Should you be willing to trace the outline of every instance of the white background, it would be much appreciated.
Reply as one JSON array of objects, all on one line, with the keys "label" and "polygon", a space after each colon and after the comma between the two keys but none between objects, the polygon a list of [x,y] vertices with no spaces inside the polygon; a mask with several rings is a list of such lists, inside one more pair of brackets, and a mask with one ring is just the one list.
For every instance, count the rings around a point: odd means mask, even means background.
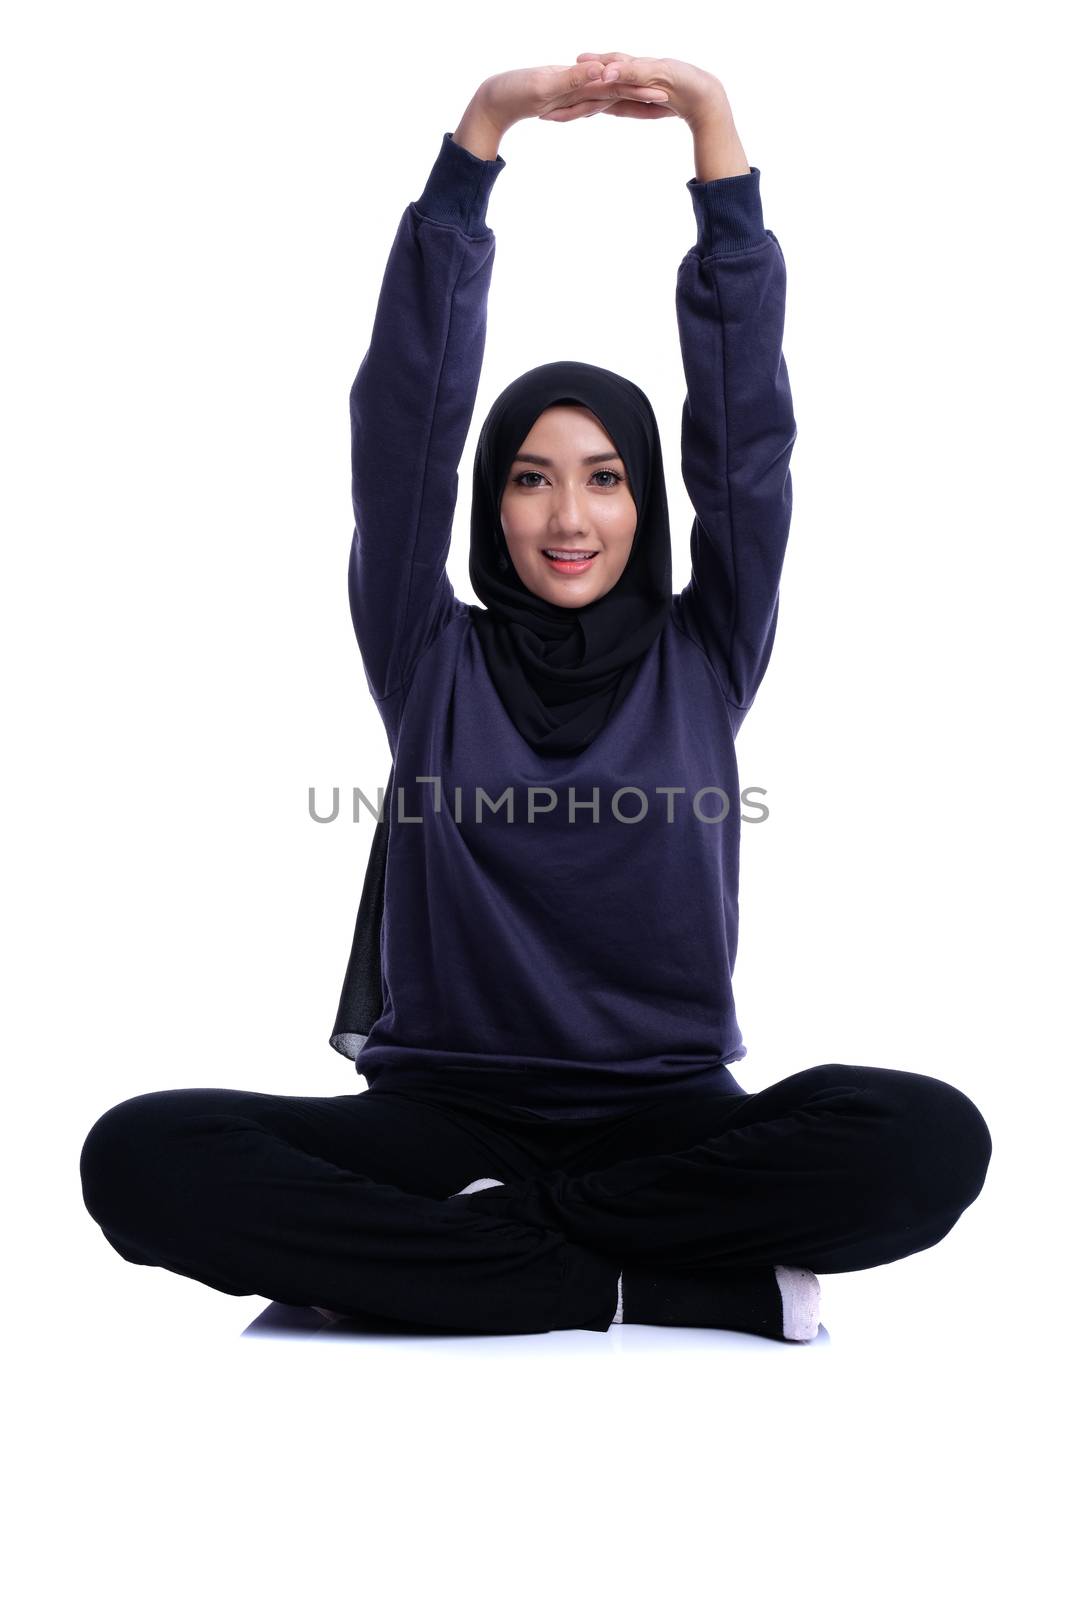
[{"label": "white background", "polygon": [[[322,4],[38,5],[7,18],[3,52],[4,246],[5,1111],[6,1426],[20,1595],[369,1594],[872,1596],[1056,1592],[1053,1514],[1062,1458],[1064,973],[1065,128],[1049,7],[660,6],[470,5],[421,11]],[[349,397],[396,224],[483,77],[599,48],[687,58],[721,77],[789,272],[785,352],[798,416],[792,532],[773,662],[739,740],[741,782],[768,789],[769,822],[745,828],[737,1003],[749,1055],[735,1071],[750,1090],[825,1060],[904,1068],[949,1079],[982,1108],[995,1143],[986,1189],[943,1243],[900,1263],[823,1279],[826,1338],[811,1348],[711,1332],[632,1328],[495,1339],[239,1338],[267,1304],[121,1260],[82,1206],[77,1155],[92,1121],[117,1100],[155,1088],[212,1085],[327,1096],[364,1084],[329,1043],[372,826],[310,821],[307,790],[384,784],[389,753],[365,685],[347,610]],[[567,355],[616,368],[646,388],[660,420],[681,588],[691,516],[678,466],[683,379],[672,304],[676,267],[694,239],[687,127],[606,117],[512,128],[487,218],[498,239],[482,385],[462,470],[450,576],[466,600],[471,451],[489,402],[522,369]]]}]

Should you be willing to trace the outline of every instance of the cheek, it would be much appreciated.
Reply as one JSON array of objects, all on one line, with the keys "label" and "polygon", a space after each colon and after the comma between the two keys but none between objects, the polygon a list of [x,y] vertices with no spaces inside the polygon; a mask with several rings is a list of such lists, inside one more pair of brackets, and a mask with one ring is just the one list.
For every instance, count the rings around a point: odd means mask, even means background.
[{"label": "cheek", "polygon": [[623,500],[614,500],[611,506],[606,507],[606,514],[601,524],[605,537],[612,540],[614,544],[628,545],[633,539],[637,525],[637,517],[633,500],[629,498]]},{"label": "cheek", "polygon": [[612,544],[614,557],[622,564],[626,562],[633,546],[636,532],[635,518],[630,514],[622,518],[613,537]]},{"label": "cheek", "polygon": [[514,500],[504,504],[499,514],[503,530],[507,536],[518,540],[531,536],[537,529],[539,520],[530,503]]}]

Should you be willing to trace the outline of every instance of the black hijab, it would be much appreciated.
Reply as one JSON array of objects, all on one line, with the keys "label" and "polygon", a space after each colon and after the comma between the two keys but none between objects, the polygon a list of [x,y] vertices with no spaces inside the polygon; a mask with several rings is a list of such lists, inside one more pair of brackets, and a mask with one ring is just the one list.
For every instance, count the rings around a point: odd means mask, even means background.
[{"label": "black hijab", "polygon": [[[475,456],[468,575],[485,608],[469,607],[490,675],[514,725],[533,748],[545,753],[575,753],[589,745],[627,695],[646,653],[666,625],[672,597],[671,549],[667,497],[657,422],[648,398],[638,386],[608,369],[572,360],[541,365],[516,378],[495,400],[481,430]],[[623,460],[637,511],[636,531],[627,563],[614,587],[587,606],[564,608],[533,593],[522,583],[511,560],[498,510],[516,454],[544,409],[557,404],[579,404],[595,414]],[[395,778],[392,769],[369,856],[349,962],[330,1045],[354,1060],[383,1008],[381,942],[385,870]]]}]

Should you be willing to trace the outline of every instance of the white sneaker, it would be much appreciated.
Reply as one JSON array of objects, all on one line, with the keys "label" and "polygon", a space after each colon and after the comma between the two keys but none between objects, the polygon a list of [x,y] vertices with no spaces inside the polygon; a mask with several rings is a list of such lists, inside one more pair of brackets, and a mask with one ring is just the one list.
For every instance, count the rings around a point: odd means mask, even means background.
[{"label": "white sneaker", "polygon": [[820,1286],[816,1275],[808,1269],[777,1265],[774,1270],[783,1301],[783,1337],[788,1340],[808,1342],[817,1337],[820,1325]]},{"label": "white sneaker", "polygon": [[490,1178],[481,1178],[474,1181],[461,1190],[450,1196],[450,1198],[460,1195],[472,1193],[489,1187],[498,1186],[503,1186],[503,1180],[497,1180]]}]

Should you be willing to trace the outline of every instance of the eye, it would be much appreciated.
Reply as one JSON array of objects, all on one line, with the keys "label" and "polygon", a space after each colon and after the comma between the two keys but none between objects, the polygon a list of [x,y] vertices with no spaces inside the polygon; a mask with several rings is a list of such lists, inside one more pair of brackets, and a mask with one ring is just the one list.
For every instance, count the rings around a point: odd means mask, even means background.
[{"label": "eye", "polygon": [[[614,469],[599,469],[591,475],[595,478],[607,478],[614,479],[613,483],[598,485],[602,487],[615,487],[616,484],[624,481],[624,475]],[[542,478],[543,474],[534,469],[529,469],[513,477],[513,482],[521,487],[535,487],[523,481],[530,478]]]}]

